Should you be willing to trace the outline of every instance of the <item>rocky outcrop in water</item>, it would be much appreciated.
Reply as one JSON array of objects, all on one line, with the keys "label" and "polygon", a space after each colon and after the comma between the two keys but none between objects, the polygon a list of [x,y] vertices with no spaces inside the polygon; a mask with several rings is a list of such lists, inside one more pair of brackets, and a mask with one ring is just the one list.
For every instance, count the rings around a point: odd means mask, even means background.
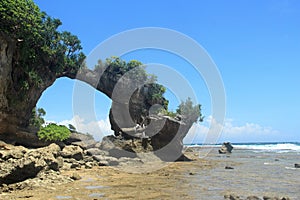
[{"label": "rocky outcrop in water", "polygon": [[233,149],[233,147],[231,143],[229,142],[224,142],[220,149],[218,150],[220,154],[224,154],[231,153]]}]

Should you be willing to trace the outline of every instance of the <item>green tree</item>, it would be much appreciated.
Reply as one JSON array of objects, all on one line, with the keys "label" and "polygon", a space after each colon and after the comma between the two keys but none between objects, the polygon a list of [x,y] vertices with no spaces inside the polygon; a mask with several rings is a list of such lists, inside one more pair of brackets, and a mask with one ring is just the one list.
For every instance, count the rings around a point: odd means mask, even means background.
[{"label": "green tree", "polygon": [[176,110],[176,113],[182,116],[182,120],[184,121],[193,122],[198,122],[196,121],[202,122],[204,118],[204,116],[202,116],[201,110],[201,106],[200,104],[196,105],[193,104],[193,102],[190,97],[184,102],[185,101],[181,102],[181,103]]},{"label": "green tree", "polygon": [[34,127],[39,128],[45,123],[45,121],[43,117],[46,115],[46,111],[42,108],[37,108],[39,109],[34,108],[32,111],[32,115],[30,121],[30,125]]},{"label": "green tree", "polygon": [[51,141],[62,141],[70,137],[71,133],[69,129],[65,126],[62,125],[58,125],[53,123],[46,126],[47,127],[42,127],[38,132],[37,134],[40,140]]},{"label": "green tree", "polygon": [[36,6],[32,0],[0,0],[0,42],[1,46],[0,51],[1,72],[0,77],[0,84],[4,89],[0,89],[0,99],[4,99],[0,105],[0,109],[3,114],[0,114],[0,131],[13,131],[18,127],[27,127],[29,123],[32,113],[31,113],[43,91],[54,83],[57,78],[64,77],[75,78],[79,69],[84,69],[83,61],[86,57],[81,51],[82,47],[78,38],[70,33],[65,31],[59,31],[58,28],[62,24],[60,20],[50,17]]}]

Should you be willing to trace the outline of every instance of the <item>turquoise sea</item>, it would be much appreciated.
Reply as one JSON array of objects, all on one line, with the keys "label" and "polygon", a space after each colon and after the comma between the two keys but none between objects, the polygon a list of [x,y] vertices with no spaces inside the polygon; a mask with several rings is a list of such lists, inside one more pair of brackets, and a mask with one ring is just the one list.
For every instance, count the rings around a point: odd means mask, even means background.
[{"label": "turquoise sea", "polygon": [[[209,144],[194,144],[186,145],[187,148],[191,149],[199,154],[199,156],[206,159],[215,160],[219,162],[219,166],[208,171],[200,171],[195,177],[190,177],[191,185],[198,185],[198,191],[193,191],[194,196],[198,199],[205,199],[205,197],[209,197],[209,199],[222,199],[223,194],[235,194],[245,198],[245,197],[253,195],[257,196],[261,198],[264,196],[276,196],[278,197],[287,196],[292,199],[299,200],[300,198],[300,169],[295,167],[295,163],[300,164],[300,142],[272,142],[268,143],[232,143],[234,148],[231,154],[222,155],[217,153],[221,144],[217,144],[213,145]],[[226,166],[232,167],[232,170],[225,169]]]}]

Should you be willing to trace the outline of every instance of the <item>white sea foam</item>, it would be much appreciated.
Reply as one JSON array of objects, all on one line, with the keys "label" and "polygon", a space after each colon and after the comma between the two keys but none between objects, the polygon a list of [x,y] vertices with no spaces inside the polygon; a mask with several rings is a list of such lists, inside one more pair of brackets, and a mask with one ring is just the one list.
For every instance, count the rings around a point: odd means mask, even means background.
[{"label": "white sea foam", "polygon": [[[234,149],[253,150],[253,152],[258,152],[256,153],[265,152],[272,152],[281,153],[296,152],[300,154],[300,143],[236,143],[238,144],[233,143],[232,146],[233,144]],[[214,144],[216,145],[208,144],[193,144],[189,145],[184,145],[187,147],[199,147],[206,148],[221,147],[221,144]]]},{"label": "white sea foam", "polygon": [[261,144],[257,143],[259,144],[244,144],[232,145],[237,149],[246,149],[255,150],[255,152],[266,151],[268,151],[280,153],[285,153],[293,151],[294,152],[300,152],[300,145],[295,143],[286,143],[268,144]]}]

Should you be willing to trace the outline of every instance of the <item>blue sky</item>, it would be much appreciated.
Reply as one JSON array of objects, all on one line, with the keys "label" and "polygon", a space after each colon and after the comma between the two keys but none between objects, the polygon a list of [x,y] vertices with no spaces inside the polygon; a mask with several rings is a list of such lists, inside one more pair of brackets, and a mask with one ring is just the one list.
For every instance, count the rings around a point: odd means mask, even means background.
[{"label": "blue sky", "polygon": [[[51,16],[61,19],[63,23],[61,29],[69,31],[78,36],[82,42],[83,50],[87,55],[100,43],[112,36],[126,30],[145,27],[159,27],[171,29],[178,31],[194,39],[205,49],[217,65],[223,80],[226,93],[226,118],[222,135],[220,136],[219,141],[228,140],[235,142],[270,141],[300,141],[299,127],[300,117],[300,2],[296,0],[274,0],[228,1],[222,0],[196,1],[105,1],[91,0],[87,1],[55,0],[50,1],[40,0],[34,0],[37,5]],[[202,142],[209,125],[212,125],[210,96],[205,84],[201,78],[195,76],[188,63],[173,55],[163,52],[147,50],[149,51],[137,52],[124,56],[125,59],[137,59],[145,63],[155,62],[173,67],[185,76],[197,90],[197,99],[202,105],[205,122],[195,126],[197,135],[191,134],[186,138],[186,142]],[[44,107],[47,113],[46,120],[67,123],[81,116],[73,116],[72,99],[74,81],[64,78],[59,80],[45,92],[38,103],[38,107]],[[103,94],[95,93],[95,102],[97,121],[84,124],[84,119],[77,127],[83,131],[93,132],[95,126],[100,126],[103,135],[110,131],[107,118],[110,101]],[[175,107],[178,102],[171,102],[171,108]]]}]

